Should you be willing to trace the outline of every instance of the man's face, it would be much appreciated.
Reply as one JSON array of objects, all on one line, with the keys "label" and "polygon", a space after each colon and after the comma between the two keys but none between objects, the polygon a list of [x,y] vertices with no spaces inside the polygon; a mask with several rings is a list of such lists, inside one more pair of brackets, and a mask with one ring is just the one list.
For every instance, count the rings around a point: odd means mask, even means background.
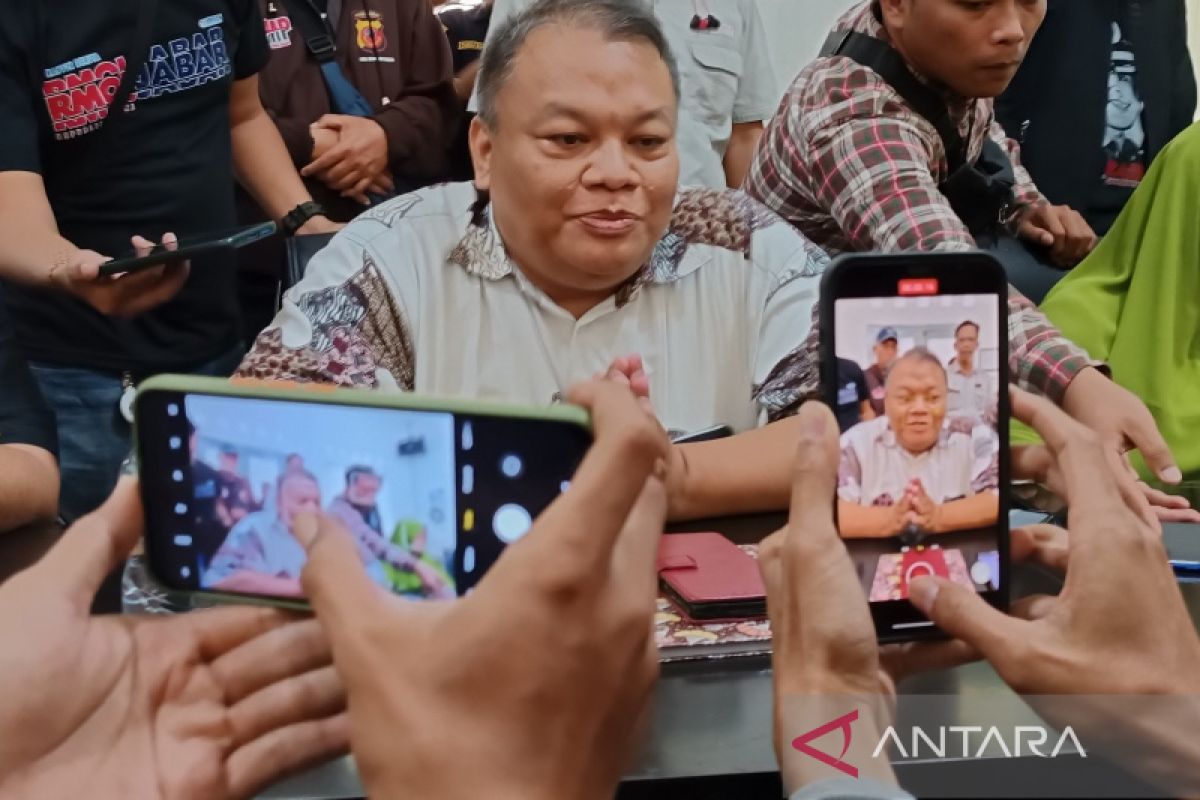
[{"label": "man's face", "polygon": [[1001,94],[1011,81],[1046,13],[1046,0],[880,0],[885,22],[896,46],[919,72],[948,87],[964,98],[990,98]]},{"label": "man's face", "polygon": [[897,354],[897,341],[894,339],[888,339],[873,346],[877,365],[884,369],[888,368],[896,358]]},{"label": "man's face", "polygon": [[1138,99],[1131,80],[1110,72],[1108,84],[1108,101],[1106,119],[1109,126],[1117,130],[1126,131],[1132,128],[1139,120],[1142,110],[1142,105]]},{"label": "man's face", "polygon": [[351,483],[350,500],[360,505],[374,505],[381,486],[381,481],[378,476],[367,474],[357,474]]},{"label": "man's face", "polygon": [[238,465],[238,455],[235,453],[223,453],[220,457],[220,469],[227,472],[236,473]]},{"label": "man's face", "polygon": [[970,362],[973,358],[978,349],[978,343],[979,336],[978,329],[971,325],[967,325],[959,329],[955,336],[955,341],[954,345],[956,353],[960,358]]},{"label": "man's face", "polygon": [[278,507],[280,519],[290,528],[296,515],[300,513],[320,513],[320,490],[316,482],[303,475],[295,475],[284,480],[279,490]]},{"label": "man's face", "polygon": [[885,397],[885,412],[899,443],[910,453],[920,453],[930,449],[936,444],[946,412],[947,386],[945,374],[939,366],[930,362],[909,359],[899,361],[894,365],[888,378]]},{"label": "man's face", "polygon": [[539,287],[563,306],[615,289],[645,263],[669,224],[678,180],[678,159],[674,141],[676,101],[667,66],[648,42],[608,41],[594,30],[554,24],[537,29],[519,50],[511,74],[496,97],[497,128],[491,129],[479,119],[472,124],[471,143],[478,188],[490,191],[496,223],[510,256]]}]

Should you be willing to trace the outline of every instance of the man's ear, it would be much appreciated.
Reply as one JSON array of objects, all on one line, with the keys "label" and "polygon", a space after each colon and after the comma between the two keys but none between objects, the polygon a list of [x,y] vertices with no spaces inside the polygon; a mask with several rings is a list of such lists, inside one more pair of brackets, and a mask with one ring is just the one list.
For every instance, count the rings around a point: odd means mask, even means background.
[{"label": "man's ear", "polygon": [[880,7],[882,19],[887,27],[894,29],[902,28],[905,14],[907,10],[908,0],[877,0]]},{"label": "man's ear", "polygon": [[469,131],[469,147],[474,169],[474,183],[477,190],[487,192],[490,188],[490,164],[493,147],[492,130],[477,116],[471,120]]}]

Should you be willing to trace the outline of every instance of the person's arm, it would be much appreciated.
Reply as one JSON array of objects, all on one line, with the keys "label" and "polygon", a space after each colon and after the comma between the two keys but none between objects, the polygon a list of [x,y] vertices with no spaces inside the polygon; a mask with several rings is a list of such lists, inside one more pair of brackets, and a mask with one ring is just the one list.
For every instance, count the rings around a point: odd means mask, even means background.
[{"label": "person's arm", "polygon": [[425,3],[414,3],[410,39],[400,51],[407,62],[404,67],[405,85],[401,96],[393,98],[373,117],[386,132],[388,161],[393,174],[421,178],[438,177],[444,168],[447,150],[446,145],[458,114],[458,101],[455,88],[451,54],[448,41],[439,21]]},{"label": "person's arm", "polygon": [[744,182],[763,132],[763,126],[761,120],[752,122],[734,123],[723,161],[723,165],[728,187],[737,188]]},{"label": "person's arm", "polygon": [[[976,242],[938,187],[930,166],[939,156],[937,132],[924,121],[909,121],[913,113],[889,95],[882,95],[877,102],[848,117],[836,117],[811,135],[811,148],[804,152],[802,131],[807,124],[798,107],[788,110],[787,121],[793,145],[788,150],[771,153],[778,172],[789,171],[793,152],[809,162],[817,202],[830,213],[855,251],[926,251],[975,249]],[[867,73],[863,80],[880,80]]]},{"label": "person's arm", "polygon": [[944,533],[983,527],[995,524],[999,513],[999,502],[997,493],[990,491],[960,499],[942,503],[932,533]]},{"label": "person's arm", "polygon": [[57,511],[60,479],[56,460],[51,452],[39,446],[24,444],[0,444],[0,532],[17,528],[35,521],[53,519]]},{"label": "person's arm", "polygon": [[903,518],[895,506],[864,506],[859,503],[838,498],[837,502],[839,535],[844,539],[888,538],[899,534],[903,528]]},{"label": "person's arm", "polygon": [[870,400],[862,400],[860,403],[860,417],[861,421],[867,421],[875,418],[876,415],[871,404]]},{"label": "person's arm", "polygon": [[[312,199],[294,166],[277,128],[262,106],[259,94],[259,80],[256,74],[233,82],[230,99],[230,126],[235,174],[238,180],[267,214],[277,222],[297,206]],[[296,233],[303,234],[329,232],[338,228],[324,216],[310,218]]]}]

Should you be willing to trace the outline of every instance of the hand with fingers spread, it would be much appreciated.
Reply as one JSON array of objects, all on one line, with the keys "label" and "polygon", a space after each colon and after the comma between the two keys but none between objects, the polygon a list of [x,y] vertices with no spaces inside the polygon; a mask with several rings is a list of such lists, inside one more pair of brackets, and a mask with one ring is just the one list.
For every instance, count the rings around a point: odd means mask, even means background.
[{"label": "hand with fingers spread", "polygon": [[[1141,512],[1153,526],[1163,522],[1200,523],[1200,512],[1192,508],[1186,498],[1169,495],[1139,480],[1122,454],[1129,442],[1138,441],[1147,463],[1153,465],[1167,482],[1178,482],[1182,477],[1167,447],[1148,412],[1138,399],[1094,370],[1084,370],[1070,386],[1080,388],[1072,402],[1079,406],[1064,404],[1064,409],[1097,433],[1105,445],[1104,455],[1117,473],[1117,480],[1126,488],[1133,488],[1145,501],[1137,504]],[[1012,469],[1014,480],[1033,480],[1061,498],[1066,493],[1065,479],[1052,452],[1044,445],[1019,445],[1012,448]],[[1086,404],[1085,398],[1097,392],[1116,391],[1114,406],[1103,406],[1103,413]]]},{"label": "hand with fingers spread", "polygon": [[[1070,703],[1035,697],[1029,701],[1052,725],[1071,725],[1084,738],[1125,739],[1114,756],[1150,780],[1183,789],[1189,796],[1200,788],[1197,753],[1187,751],[1200,718],[1200,671],[1200,644],[1171,569],[1157,526],[1147,512],[1146,500],[1099,437],[1044,400],[1013,391],[1013,415],[1037,429],[1053,458],[1071,509],[1064,585],[1059,596],[1030,598],[1013,608],[1023,619],[1005,616],[972,592],[940,578],[916,578],[910,585],[911,601],[946,632],[976,647],[1016,691],[1029,695],[1086,695]],[[1166,697],[1169,707],[1157,715],[1134,713],[1111,696]],[[1049,528],[1033,530],[1034,546],[1043,545],[1057,533]],[[1185,787],[1170,781],[1187,779]]]},{"label": "hand with fingers spread", "polygon": [[[89,250],[76,250],[59,258],[49,271],[49,283],[56,288],[74,295],[102,313],[123,318],[133,317],[170,300],[181,290],[188,277],[190,267],[189,262],[176,262],[115,276],[100,276],[100,266],[112,259]],[[131,239],[137,257],[149,255],[155,245],[140,235]],[[168,233],[162,238],[162,245],[169,250],[177,249],[178,243],[174,234]]]},{"label": "hand with fingers spread", "polygon": [[1021,239],[1048,249],[1052,261],[1060,267],[1067,268],[1076,266],[1095,246],[1099,239],[1084,218],[1077,211],[1067,206],[1043,203],[1030,207],[1020,222],[1017,233]]},{"label": "hand with fingers spread", "polygon": [[7,688],[0,709],[0,799],[85,796],[206,800],[249,797],[289,773],[345,752],[348,740],[343,690],[330,661],[329,645],[318,623],[265,608],[221,608],[172,617],[89,616],[91,600],[103,578],[128,555],[142,534],[142,513],[134,480],[124,478],[105,505],[73,526],[40,562],[0,586],[0,639],[11,644],[0,649],[0,684]]},{"label": "hand with fingers spread", "polygon": [[1153,474],[1166,483],[1173,484],[1182,481],[1182,474],[1150,411],[1138,397],[1094,368],[1088,368],[1079,372],[1069,384],[1061,404],[1062,408],[1072,417],[1094,431],[1108,450],[1121,454],[1136,448]]},{"label": "hand with fingers spread", "polygon": [[660,474],[668,445],[658,425],[643,411],[627,388],[600,380],[572,390],[571,400],[592,410],[596,440],[569,487],[537,520],[529,533],[509,547],[469,595],[453,601],[414,603],[387,593],[370,581],[348,536],[332,518],[308,516],[294,530],[309,554],[302,581],[314,610],[331,637],[335,663],[347,686],[354,755],[367,792],[374,797],[610,798],[636,740],[632,734],[659,672],[651,622],[657,593],[656,553],[667,506]]}]

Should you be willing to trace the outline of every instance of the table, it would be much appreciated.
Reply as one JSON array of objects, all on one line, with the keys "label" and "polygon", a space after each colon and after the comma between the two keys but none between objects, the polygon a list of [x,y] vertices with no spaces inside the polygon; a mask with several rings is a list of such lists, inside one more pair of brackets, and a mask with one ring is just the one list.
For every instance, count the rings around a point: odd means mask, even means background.
[{"label": "table", "polygon": [[[649,734],[641,755],[628,772],[626,790],[647,786],[643,795],[623,790],[623,796],[665,797],[674,795],[638,782],[721,776],[766,777],[777,771],[771,736],[772,691],[769,656],[666,664],[655,693]],[[1038,724],[1038,718],[1007,688],[987,663],[977,663],[946,671],[916,676],[901,685],[902,694],[945,695],[950,725],[986,713],[993,724]],[[1032,781],[1054,780],[1051,763],[1041,759],[1022,759],[1018,770],[1013,760],[985,761],[967,760],[957,767],[949,760],[930,765],[917,761],[896,763],[901,783],[924,796],[954,796],[956,786],[1001,785],[1016,778]],[[350,759],[344,757],[273,787],[262,798],[321,800],[361,796],[361,788]],[[764,514],[696,522],[672,527],[674,531],[718,530],[736,543],[753,543],[780,527],[786,519],[784,514]],[[1096,758],[1089,761],[1092,782],[1078,786],[1080,796],[1124,796],[1147,788]],[[1058,579],[1035,567],[1013,569],[1013,596],[1022,596],[1039,592],[1057,592]],[[1164,534],[1170,550],[1200,539],[1200,526],[1168,525]],[[1200,584],[1180,585],[1193,620],[1200,620]],[[770,796],[772,781],[768,780],[761,796]],[[726,796],[749,797],[740,788]],[[679,797],[696,796],[684,791]]]}]

